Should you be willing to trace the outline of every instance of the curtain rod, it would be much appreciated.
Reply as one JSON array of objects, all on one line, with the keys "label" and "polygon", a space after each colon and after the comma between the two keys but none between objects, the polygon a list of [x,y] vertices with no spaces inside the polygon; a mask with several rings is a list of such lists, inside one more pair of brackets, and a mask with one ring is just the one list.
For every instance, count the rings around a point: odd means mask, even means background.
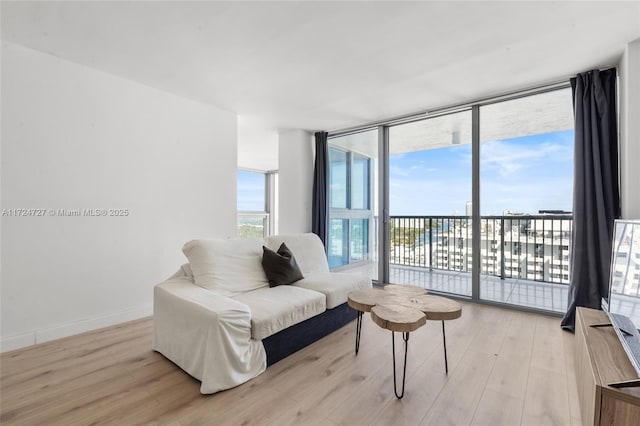
[{"label": "curtain rod", "polygon": [[[477,99],[472,101],[459,104],[454,104],[436,108],[376,121],[363,125],[346,128],[328,132],[328,138],[334,138],[340,136],[345,136],[367,130],[372,130],[383,125],[394,125],[406,123],[467,110],[476,105],[482,106],[504,101],[516,99],[532,95],[570,87],[570,79],[576,75],[572,75],[556,81],[539,85],[525,89]],[[618,67],[613,64],[612,66],[605,66],[597,69],[602,70]]]}]

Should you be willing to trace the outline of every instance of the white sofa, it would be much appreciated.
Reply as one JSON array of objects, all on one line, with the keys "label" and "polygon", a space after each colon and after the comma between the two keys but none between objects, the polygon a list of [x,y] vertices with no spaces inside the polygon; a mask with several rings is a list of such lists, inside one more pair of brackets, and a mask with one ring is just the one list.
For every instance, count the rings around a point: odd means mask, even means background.
[{"label": "white sofa", "polygon": [[[239,385],[263,372],[267,365],[327,334],[355,317],[355,313],[346,304],[348,293],[354,289],[371,287],[370,277],[354,274],[330,272],[322,243],[315,234],[272,236],[265,239],[196,240],[186,243],[182,250],[190,261],[171,277],[154,287],[154,333],[153,348],[191,375],[201,381],[201,394],[213,393]],[[283,241],[292,252],[305,278],[290,285],[270,287],[261,264],[263,245],[276,251]]]}]

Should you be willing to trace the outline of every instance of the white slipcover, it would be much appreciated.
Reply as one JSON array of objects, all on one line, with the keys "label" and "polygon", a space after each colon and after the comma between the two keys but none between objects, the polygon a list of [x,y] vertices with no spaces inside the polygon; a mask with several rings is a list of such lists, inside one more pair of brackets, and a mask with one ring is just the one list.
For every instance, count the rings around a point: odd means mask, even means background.
[{"label": "white slipcover", "polygon": [[325,296],[318,292],[287,285],[283,285],[270,288],[264,288],[236,295],[233,299],[247,305],[251,312],[251,334],[254,339],[261,340],[286,328],[296,324],[323,312],[326,310]]},{"label": "white slipcover", "polygon": [[[266,354],[261,339],[346,302],[348,292],[354,289],[372,286],[369,278],[340,273],[330,273],[323,245],[315,234],[269,236],[266,240],[193,240],[184,245],[183,251],[191,263],[184,265],[174,276],[154,287],[154,334],[153,349],[159,352],[201,382],[201,394],[213,393],[239,385],[262,373],[266,368]],[[305,277],[293,285],[270,288],[261,264],[263,244],[276,251],[283,241],[291,249]]]},{"label": "white slipcover", "polygon": [[324,273],[317,273],[306,275],[304,279],[297,281],[291,285],[322,293],[326,298],[326,309],[332,309],[346,302],[348,298],[348,294],[352,291],[364,288],[372,288],[371,279],[366,275],[354,273],[334,272],[328,272]]},{"label": "white slipcover", "polygon": [[248,239],[206,239],[188,241],[183,247],[183,252],[189,261],[194,277],[195,284],[226,296],[230,296],[268,286],[268,281],[262,265],[263,245],[265,240],[261,239],[248,238]]},{"label": "white slipcover", "polygon": [[262,342],[251,338],[251,316],[249,308],[244,304],[195,285],[187,275],[183,268],[170,279],[154,287],[154,332],[153,349],[161,353],[189,374],[202,382],[200,392],[204,394],[213,393],[239,385],[262,373],[266,368],[266,354]]},{"label": "white slipcover", "polygon": [[266,246],[272,250],[276,251],[283,242],[292,252],[302,272],[304,277],[316,273],[329,273],[329,268],[323,244],[317,235],[312,233],[304,233],[306,234],[284,235],[277,235],[266,237]]}]

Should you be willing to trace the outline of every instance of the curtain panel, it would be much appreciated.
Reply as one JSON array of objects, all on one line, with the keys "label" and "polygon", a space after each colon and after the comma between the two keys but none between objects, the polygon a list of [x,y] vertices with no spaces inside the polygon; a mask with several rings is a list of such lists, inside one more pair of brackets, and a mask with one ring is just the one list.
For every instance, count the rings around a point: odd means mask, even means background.
[{"label": "curtain panel", "polygon": [[312,232],[318,235],[326,249],[327,226],[328,216],[327,210],[328,176],[328,144],[327,140],[328,132],[315,132],[315,156],[312,205]]},{"label": "curtain panel", "polygon": [[621,214],[619,189],[617,116],[616,107],[616,68],[603,71],[595,70],[579,74],[571,80],[575,121],[573,228],[571,258],[571,278],[568,295],[568,308],[560,326],[573,332],[575,324],[575,312],[577,306],[600,309],[602,297],[608,294],[612,237],[614,221]]}]

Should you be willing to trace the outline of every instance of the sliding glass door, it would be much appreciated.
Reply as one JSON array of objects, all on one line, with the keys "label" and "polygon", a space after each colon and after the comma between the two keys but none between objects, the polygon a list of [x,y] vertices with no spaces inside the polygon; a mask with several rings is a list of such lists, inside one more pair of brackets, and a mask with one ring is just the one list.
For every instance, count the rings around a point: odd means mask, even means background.
[{"label": "sliding glass door", "polygon": [[472,197],[471,153],[471,113],[469,110],[389,127],[389,153],[388,164],[389,186],[389,281],[393,283],[413,284],[433,290],[471,296],[472,291],[469,273],[472,269],[471,216],[469,209]]},{"label": "sliding glass door", "polygon": [[567,88],[490,104],[480,108],[480,126],[481,250],[481,263],[480,298],[547,310],[564,312],[567,305],[567,289],[569,281],[572,220],[573,158],[574,131],[571,90]]}]

